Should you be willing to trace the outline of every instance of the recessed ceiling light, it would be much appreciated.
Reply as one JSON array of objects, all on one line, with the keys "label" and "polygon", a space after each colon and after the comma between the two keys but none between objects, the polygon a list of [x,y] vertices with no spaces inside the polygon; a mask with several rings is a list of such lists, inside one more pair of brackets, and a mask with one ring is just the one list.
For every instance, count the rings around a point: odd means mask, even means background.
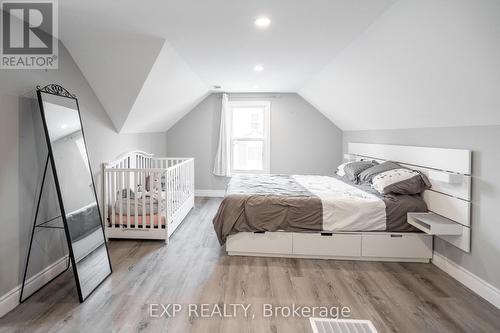
[{"label": "recessed ceiling light", "polygon": [[62,124],[61,127],[61,129],[63,129],[67,128],[68,125],[66,124]]},{"label": "recessed ceiling light", "polygon": [[268,17],[263,16],[258,18],[254,21],[255,26],[262,29],[266,28],[270,25],[271,21]]},{"label": "recessed ceiling light", "polygon": [[254,84],[253,89],[258,89],[261,87],[259,85],[255,85]]},{"label": "recessed ceiling light", "polygon": [[255,70],[253,71],[259,72],[263,71],[264,67],[262,65],[258,64],[256,65],[255,65],[253,69]]}]

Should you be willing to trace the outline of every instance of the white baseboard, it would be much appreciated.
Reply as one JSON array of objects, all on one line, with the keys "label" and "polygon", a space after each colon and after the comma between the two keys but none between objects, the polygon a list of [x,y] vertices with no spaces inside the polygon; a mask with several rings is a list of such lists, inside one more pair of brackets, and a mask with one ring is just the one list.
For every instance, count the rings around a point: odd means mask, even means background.
[{"label": "white baseboard", "polygon": [[434,251],[433,256],[432,263],[445,272],[480,296],[496,307],[500,309],[500,290],[464,268],[440,254]]},{"label": "white baseboard", "polygon": [[199,189],[195,189],[195,196],[198,197],[224,197],[225,195],[225,190],[215,190]]},{"label": "white baseboard", "polygon": [[[26,281],[24,292],[24,298],[31,294],[40,288],[49,281],[65,270],[67,265],[68,256],[65,256],[44,269]],[[0,297],[0,318],[2,317],[20,304],[19,302],[19,298],[21,290],[21,284],[4,295]]]}]

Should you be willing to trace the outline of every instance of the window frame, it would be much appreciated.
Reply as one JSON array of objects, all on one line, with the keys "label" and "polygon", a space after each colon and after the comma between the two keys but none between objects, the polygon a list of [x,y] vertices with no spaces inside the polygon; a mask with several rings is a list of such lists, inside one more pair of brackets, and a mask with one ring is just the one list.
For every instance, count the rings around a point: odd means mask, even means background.
[{"label": "window frame", "polygon": [[[270,174],[270,119],[271,106],[271,102],[263,100],[257,101],[240,101],[229,101],[229,130],[230,160],[230,169],[231,175],[238,174]],[[264,107],[264,136],[262,139],[258,138],[249,138],[241,137],[235,138],[233,135],[233,109],[236,108],[246,108]],[[234,141],[263,141],[263,170],[242,170],[234,168]]]}]

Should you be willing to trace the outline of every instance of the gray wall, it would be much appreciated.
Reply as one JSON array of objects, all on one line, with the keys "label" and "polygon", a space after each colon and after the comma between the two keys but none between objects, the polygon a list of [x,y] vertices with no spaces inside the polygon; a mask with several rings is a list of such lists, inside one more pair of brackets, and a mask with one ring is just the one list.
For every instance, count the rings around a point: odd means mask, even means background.
[{"label": "gray wall", "polygon": [[472,230],[471,253],[468,254],[435,237],[435,250],[496,287],[500,289],[500,264],[498,264],[500,255],[500,225],[499,221],[500,187],[500,174],[499,170],[500,160],[500,126],[479,126],[473,127],[437,128],[369,131],[344,131],[343,136],[344,152],[348,142],[358,142],[409,145],[469,149],[473,151],[472,216]]},{"label": "gray wall", "polygon": [[[128,150],[139,149],[161,155],[166,155],[166,133],[120,135],[116,133],[112,123],[84,77],[64,46],[60,43],[59,52],[59,69],[46,71],[42,70],[1,70],[0,83],[0,209],[2,213],[0,219],[0,253],[5,254],[0,256],[0,296],[15,288],[21,281],[27,247],[34,211],[35,198],[39,189],[46,151],[45,140],[40,127],[40,117],[37,103],[33,99],[35,86],[56,82],[78,95],[90,158],[98,188],[100,184],[100,172],[101,164]],[[55,231],[43,231],[38,234],[33,260],[35,265],[31,271],[33,273],[58,259],[64,251],[64,242]],[[49,185],[46,189],[42,203],[41,218],[58,215],[55,193],[49,177]]]},{"label": "gray wall", "polygon": [[[271,101],[271,173],[299,174],[332,174],[335,168],[341,161],[341,152],[342,132],[330,121],[297,94],[289,93],[278,94],[230,94],[230,100],[240,100],[260,98]],[[212,94],[205,99],[187,115],[167,131],[167,151],[169,156],[195,157],[196,178],[195,183],[196,189],[211,190],[220,190],[225,188],[227,179],[212,175],[214,158],[217,147],[221,105],[221,94]]]}]

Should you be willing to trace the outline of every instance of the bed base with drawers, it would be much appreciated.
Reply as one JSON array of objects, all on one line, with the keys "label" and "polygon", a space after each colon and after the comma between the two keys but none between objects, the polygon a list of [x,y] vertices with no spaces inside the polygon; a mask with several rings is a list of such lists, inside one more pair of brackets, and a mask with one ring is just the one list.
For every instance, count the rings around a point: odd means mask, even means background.
[{"label": "bed base with drawers", "polygon": [[229,255],[328,259],[335,259],[410,262],[427,262],[432,258],[433,248],[433,236],[437,237],[457,247],[465,252],[470,252],[471,216],[471,178],[472,151],[460,149],[437,148],[359,143],[348,143],[348,154],[344,155],[347,160],[373,159],[381,162],[391,160],[426,174],[432,184],[432,188],[424,193],[423,197],[429,209],[429,213],[409,215],[409,222],[424,232],[420,233],[378,232],[315,232],[303,233],[279,231],[275,232],[241,232],[227,237],[226,250]]},{"label": "bed base with drawers", "polygon": [[300,258],[359,260],[366,260],[408,262],[428,262],[432,257],[432,236],[418,233],[388,233],[384,232],[348,233],[306,233],[284,232],[271,232],[259,233],[243,232],[229,236],[226,245],[226,251],[230,255]]}]

